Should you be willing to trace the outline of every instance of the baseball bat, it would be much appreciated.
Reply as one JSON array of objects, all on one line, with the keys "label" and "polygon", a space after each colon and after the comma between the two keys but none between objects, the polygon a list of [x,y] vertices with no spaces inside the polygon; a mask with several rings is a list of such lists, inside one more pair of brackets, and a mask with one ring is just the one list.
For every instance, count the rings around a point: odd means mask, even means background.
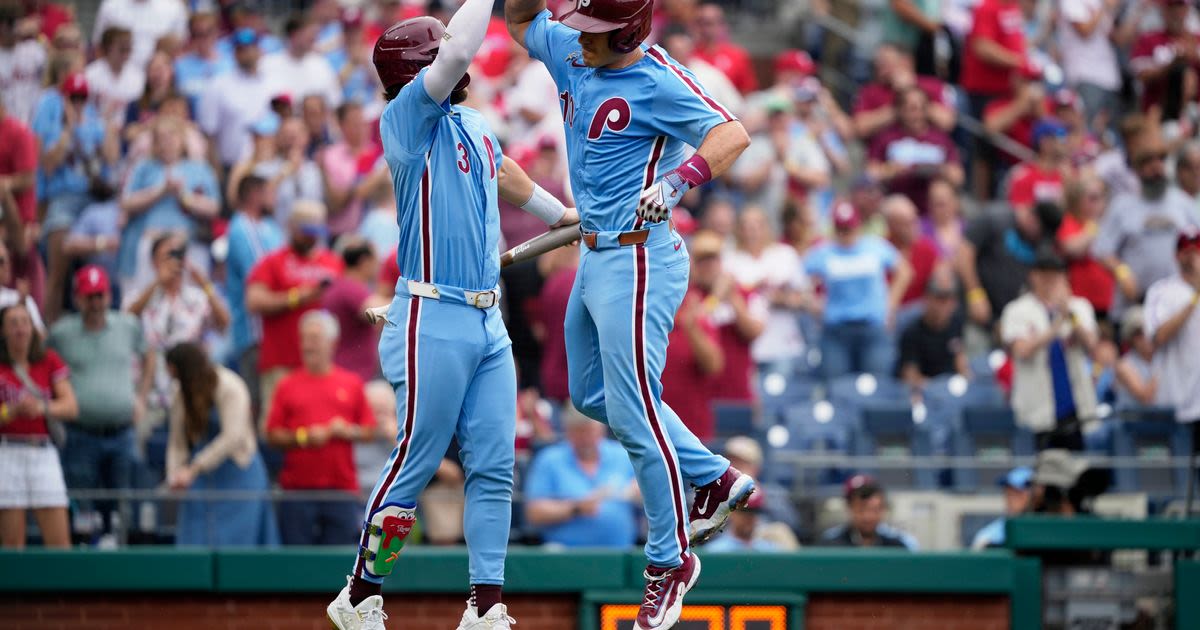
[{"label": "baseball bat", "polygon": [[501,268],[532,259],[553,250],[580,240],[579,224],[575,223],[552,229],[512,248],[500,255],[500,264]]},{"label": "baseball bat", "polygon": [[[503,253],[500,257],[500,266],[504,268],[513,264],[529,260],[553,250],[570,244],[580,239],[579,223],[575,223],[555,228],[516,246]],[[365,314],[371,324],[388,323],[386,316],[389,306],[382,306],[370,309],[366,309]]]}]

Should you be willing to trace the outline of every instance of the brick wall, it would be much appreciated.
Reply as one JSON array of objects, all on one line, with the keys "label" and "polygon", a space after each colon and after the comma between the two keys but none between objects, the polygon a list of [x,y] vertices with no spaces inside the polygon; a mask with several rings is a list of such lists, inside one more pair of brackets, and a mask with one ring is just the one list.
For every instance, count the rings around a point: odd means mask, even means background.
[{"label": "brick wall", "polygon": [[1009,630],[1009,602],[1006,597],[992,596],[940,595],[927,596],[841,595],[836,596],[818,594],[810,597],[806,612],[806,630]]},{"label": "brick wall", "polygon": [[[329,630],[324,614],[327,598],[314,596],[120,595],[79,594],[66,597],[0,595],[0,630]],[[809,599],[806,630],[1009,630],[1008,599],[994,596],[894,596],[872,595],[851,596],[814,594]],[[456,627],[464,606],[463,597],[439,595],[390,597],[388,627],[392,630],[450,630]],[[512,615],[519,620],[519,630],[576,630],[577,611],[574,597],[514,595],[505,597]]]}]

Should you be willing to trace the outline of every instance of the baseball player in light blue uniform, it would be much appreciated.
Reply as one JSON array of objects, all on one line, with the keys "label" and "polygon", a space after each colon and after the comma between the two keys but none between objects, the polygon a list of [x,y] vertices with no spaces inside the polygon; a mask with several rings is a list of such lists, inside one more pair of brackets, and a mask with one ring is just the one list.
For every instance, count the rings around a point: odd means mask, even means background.
[{"label": "baseball player in light blue uniform", "polygon": [[[699,561],[689,551],[689,541],[705,540],[722,526],[730,511],[745,503],[754,488],[753,480],[730,467],[728,460],[710,452],[661,399],[660,377],[665,361],[667,337],[688,284],[689,262],[686,247],[667,219],[683,193],[725,171],[750,142],[741,124],[706,92],[693,75],[656,46],[641,44],[649,31],[652,0],[577,0],[576,8],[555,22],[541,0],[507,0],[505,10],[510,34],[547,67],[558,86],[574,196],[579,209],[584,249],[565,318],[571,400],[578,409],[589,416],[608,423],[631,457],[643,495],[649,524],[647,586],[636,627],[645,630],[671,627],[679,617],[683,596],[699,575]],[[698,487],[694,507],[688,515],[685,482]],[[698,148],[690,157],[687,145]]]},{"label": "baseball player in light blue uniform", "polygon": [[499,218],[497,200],[501,196],[554,225],[577,221],[577,214],[534,185],[520,168],[502,156],[499,143],[479,111],[457,105],[466,99],[467,69],[484,38],[493,0],[467,0],[446,27],[433,17],[414,18],[390,27],[375,44],[374,61],[389,101],[379,121],[384,153],[393,177],[400,231],[397,262],[401,274],[379,344],[383,374],[397,392],[398,442],[369,496],[359,554],[347,585],[326,611],[339,630],[383,629],[381,582],[392,570],[416,517],[416,499],[435,473],[453,438],[457,436],[466,477],[465,536],[469,548],[471,596],[460,630],[506,630],[513,621],[499,598],[510,528],[515,436],[516,376],[509,338],[499,308]]}]

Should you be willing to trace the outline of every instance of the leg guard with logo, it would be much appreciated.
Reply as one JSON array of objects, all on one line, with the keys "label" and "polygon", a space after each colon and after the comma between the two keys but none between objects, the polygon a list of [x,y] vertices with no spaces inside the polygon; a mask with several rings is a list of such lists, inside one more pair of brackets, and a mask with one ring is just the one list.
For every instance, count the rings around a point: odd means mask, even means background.
[{"label": "leg guard with logo", "polygon": [[365,561],[365,569],[369,574],[379,577],[385,577],[391,573],[395,563],[416,520],[415,505],[405,505],[390,503],[382,506],[371,514],[369,521],[363,524],[369,536],[367,547],[359,550]]}]

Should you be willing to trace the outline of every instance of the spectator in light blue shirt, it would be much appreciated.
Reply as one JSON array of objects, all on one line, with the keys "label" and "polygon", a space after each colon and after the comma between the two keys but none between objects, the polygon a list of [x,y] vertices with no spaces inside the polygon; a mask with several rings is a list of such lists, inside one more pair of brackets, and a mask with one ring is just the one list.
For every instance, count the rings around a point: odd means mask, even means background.
[{"label": "spectator in light blue shirt", "polygon": [[995,519],[979,530],[973,540],[971,547],[974,550],[1003,546],[1005,541],[1005,520],[1026,512],[1030,506],[1032,493],[1031,489],[1033,476],[1033,470],[1027,467],[1017,467],[997,479],[997,484],[1003,489],[1005,509],[1005,516]]},{"label": "spectator in light blue shirt", "polygon": [[257,375],[258,345],[261,338],[261,323],[258,317],[248,312],[245,305],[245,295],[247,279],[255,264],[268,253],[284,245],[285,239],[283,231],[271,214],[274,204],[271,188],[266,180],[256,175],[247,175],[239,184],[236,193],[237,208],[230,222],[228,232],[228,254],[226,260],[226,282],[225,291],[232,318],[233,356],[237,358],[240,373],[247,381],[254,403],[258,402],[259,387]]},{"label": "spectator in light blue shirt", "polygon": [[541,528],[546,543],[568,547],[633,547],[638,531],[635,507],[641,500],[628,456],[618,443],[605,437],[606,427],[587,418],[574,409],[568,409],[563,420],[566,440],[538,451],[525,477],[526,515],[529,524]]},{"label": "spectator in light blue shirt", "polygon": [[[216,177],[208,163],[183,158],[183,122],[174,117],[158,117],[153,124],[154,143],[152,156],[133,166],[120,201],[121,208],[128,218],[123,230],[117,264],[125,290],[137,290],[142,274],[151,274],[147,252],[149,242],[162,233],[180,231],[192,235],[199,220],[208,220],[216,216],[220,208],[220,193]],[[187,257],[206,271],[209,267],[207,251],[193,242]]]},{"label": "spectator in light blue shirt", "polygon": [[824,311],[824,329],[821,340],[822,366],[827,379],[851,373],[891,374],[894,366],[894,343],[889,333],[896,310],[912,278],[912,269],[893,246],[881,238],[860,234],[861,218],[857,209],[847,201],[835,203],[832,213],[835,235],[833,241],[819,246],[806,257],[804,267],[809,276],[818,279],[825,287],[827,299]]},{"label": "spectator in light blue shirt", "polygon": [[326,58],[341,82],[344,102],[356,102],[365,105],[378,100],[380,92],[376,75],[370,57],[372,49],[369,43],[364,41],[364,30],[361,10],[351,9],[343,13],[341,25],[341,37],[339,46],[325,53]]},{"label": "spectator in light blue shirt", "polygon": [[215,15],[211,13],[196,13],[189,19],[189,51],[177,58],[174,65],[176,89],[188,98],[190,107],[193,111],[197,109],[200,97],[216,77],[232,71],[235,65],[232,55],[224,55],[217,49],[218,27]]}]

